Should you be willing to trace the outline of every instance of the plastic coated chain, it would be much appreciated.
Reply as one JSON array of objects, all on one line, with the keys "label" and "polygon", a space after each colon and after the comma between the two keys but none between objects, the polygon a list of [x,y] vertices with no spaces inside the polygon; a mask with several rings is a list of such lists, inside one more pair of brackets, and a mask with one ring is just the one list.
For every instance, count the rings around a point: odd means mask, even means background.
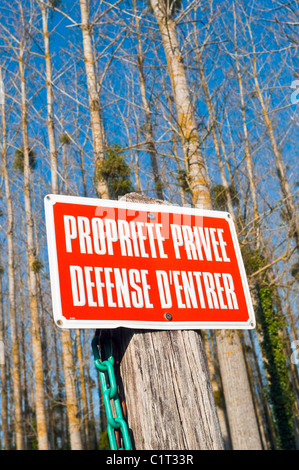
[{"label": "plastic coated chain", "polygon": [[[122,407],[120,401],[117,390],[117,385],[114,370],[114,359],[112,355],[109,356],[107,360],[101,362],[98,347],[98,336],[95,336],[92,341],[92,346],[94,357],[94,363],[99,372],[100,381],[103,395],[104,404],[108,422],[107,429],[111,450],[131,450],[131,444],[127,424],[123,417]],[[123,440],[124,448],[118,449],[114,430],[120,428]],[[111,403],[112,399],[113,400],[116,416],[114,418]],[[108,376],[109,382],[108,384],[106,378]]]}]

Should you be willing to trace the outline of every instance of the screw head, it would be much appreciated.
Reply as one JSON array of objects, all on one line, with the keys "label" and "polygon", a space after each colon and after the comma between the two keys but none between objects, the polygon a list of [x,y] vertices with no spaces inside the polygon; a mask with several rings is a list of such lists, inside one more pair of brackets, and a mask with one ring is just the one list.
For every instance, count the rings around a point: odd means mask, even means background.
[{"label": "screw head", "polygon": [[172,315],[168,312],[167,311],[164,315],[164,317],[167,321],[171,321],[172,319]]},{"label": "screw head", "polygon": [[151,220],[155,220],[156,218],[155,214],[153,213],[148,213],[148,218]]},{"label": "screw head", "polygon": [[62,320],[57,320],[57,324],[58,326],[62,326],[63,324]]}]

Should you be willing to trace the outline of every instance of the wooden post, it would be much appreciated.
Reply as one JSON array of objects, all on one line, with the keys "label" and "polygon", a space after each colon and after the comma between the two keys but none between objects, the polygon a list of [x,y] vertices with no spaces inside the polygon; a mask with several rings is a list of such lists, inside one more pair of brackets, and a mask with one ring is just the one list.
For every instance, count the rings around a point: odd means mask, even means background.
[{"label": "wooden post", "polygon": [[[126,406],[127,420],[130,431],[133,450],[195,450],[199,449],[216,450],[224,449],[202,340],[200,332],[191,330],[160,331],[138,330],[120,328],[110,331],[113,356],[119,366],[116,371],[120,394],[123,398]],[[129,202],[168,204],[163,201],[146,197],[132,192],[122,198]]]}]

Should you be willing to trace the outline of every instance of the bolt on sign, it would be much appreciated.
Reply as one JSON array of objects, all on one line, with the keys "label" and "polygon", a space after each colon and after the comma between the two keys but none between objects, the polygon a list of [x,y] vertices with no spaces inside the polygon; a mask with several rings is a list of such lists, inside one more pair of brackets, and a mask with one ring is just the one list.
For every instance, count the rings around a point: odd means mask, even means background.
[{"label": "bolt on sign", "polygon": [[54,195],[47,195],[45,199],[45,206],[54,320],[61,328],[110,328],[121,327],[152,329],[230,329],[250,329],[256,326],[247,280],[233,221],[228,213],[165,205],[147,204]]}]

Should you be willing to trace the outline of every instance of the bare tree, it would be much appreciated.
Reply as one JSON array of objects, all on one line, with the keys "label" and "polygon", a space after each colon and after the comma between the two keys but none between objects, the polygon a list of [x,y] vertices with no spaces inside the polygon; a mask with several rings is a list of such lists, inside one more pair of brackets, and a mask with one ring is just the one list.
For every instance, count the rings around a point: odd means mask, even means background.
[{"label": "bare tree", "polygon": [[13,392],[15,408],[15,422],[16,446],[18,450],[23,450],[24,443],[22,423],[21,397],[20,376],[20,355],[17,331],[15,293],[15,272],[14,249],[14,220],[11,189],[7,157],[7,134],[5,101],[5,90],[1,67],[0,69],[0,82],[1,98],[0,98],[2,117],[2,171],[5,183],[5,189],[7,209],[7,232],[8,254],[8,268],[9,292],[10,334],[11,332],[13,369]]},{"label": "bare tree", "polygon": [[[190,187],[192,192],[192,203],[206,209],[211,209],[212,205],[207,181],[205,165],[200,149],[200,141],[196,125],[182,58],[176,34],[176,23],[173,16],[178,4],[174,1],[151,0],[151,5],[159,27],[161,34],[168,66],[177,112],[177,118],[182,137],[182,142],[185,158],[189,165],[189,170],[188,174]],[[261,449],[261,444],[247,373],[246,366],[238,333],[233,331],[228,333],[224,330],[216,333],[220,367],[233,446],[234,449]],[[247,417],[246,423],[243,418],[245,412]],[[210,102],[206,89],[206,96]]]},{"label": "bare tree", "polygon": [[99,95],[97,87],[97,82],[96,78],[91,36],[91,26],[89,20],[89,12],[86,0],[80,0],[81,18],[81,25],[83,45],[85,66],[89,100],[90,120],[92,129],[94,153],[95,175],[95,183],[98,196],[102,198],[109,198],[108,188],[106,182],[98,178],[98,170],[101,163],[104,159],[104,154],[105,150],[104,145],[104,132],[100,109]]},{"label": "bare tree", "polygon": [[[21,107],[22,127],[24,166],[24,175],[23,179],[24,193],[24,199],[27,229],[27,255],[29,270],[29,290],[32,328],[32,342],[35,371],[35,396],[38,444],[40,450],[48,450],[47,421],[45,407],[44,378],[40,330],[40,326],[38,306],[38,294],[37,279],[34,267],[36,260],[36,250],[34,236],[32,211],[31,188],[31,178],[30,151],[28,131],[28,104],[26,92],[25,65],[25,59],[26,33],[24,28],[19,44],[19,51],[18,58],[21,87]],[[25,21],[22,8],[20,3],[20,14],[23,27]]]},{"label": "bare tree", "polygon": [[151,159],[151,163],[155,186],[155,190],[158,198],[163,200],[163,185],[159,174],[158,163],[158,156],[155,143],[152,120],[152,114],[147,96],[144,69],[144,56],[142,48],[142,39],[140,27],[139,14],[136,5],[136,0],[133,0],[133,4],[135,20],[135,31],[137,39],[137,65],[139,76],[140,89],[145,119],[144,130],[145,140],[145,144]]},{"label": "bare tree", "polygon": [[[77,400],[73,377],[75,369],[73,360],[72,341],[71,335],[69,330],[64,330],[61,332],[63,353],[63,361],[65,385],[67,401],[67,409],[71,446],[72,450],[82,450],[82,445],[80,431],[80,426],[78,414]],[[48,21],[49,7],[52,5],[46,5],[42,1],[41,6],[43,25],[44,48],[45,52],[46,72],[47,104],[47,116],[48,134],[50,155],[51,167],[52,189],[53,194],[58,194],[58,176],[57,153],[55,138],[54,111],[53,106],[53,92],[52,81],[51,60],[49,40]]]}]

